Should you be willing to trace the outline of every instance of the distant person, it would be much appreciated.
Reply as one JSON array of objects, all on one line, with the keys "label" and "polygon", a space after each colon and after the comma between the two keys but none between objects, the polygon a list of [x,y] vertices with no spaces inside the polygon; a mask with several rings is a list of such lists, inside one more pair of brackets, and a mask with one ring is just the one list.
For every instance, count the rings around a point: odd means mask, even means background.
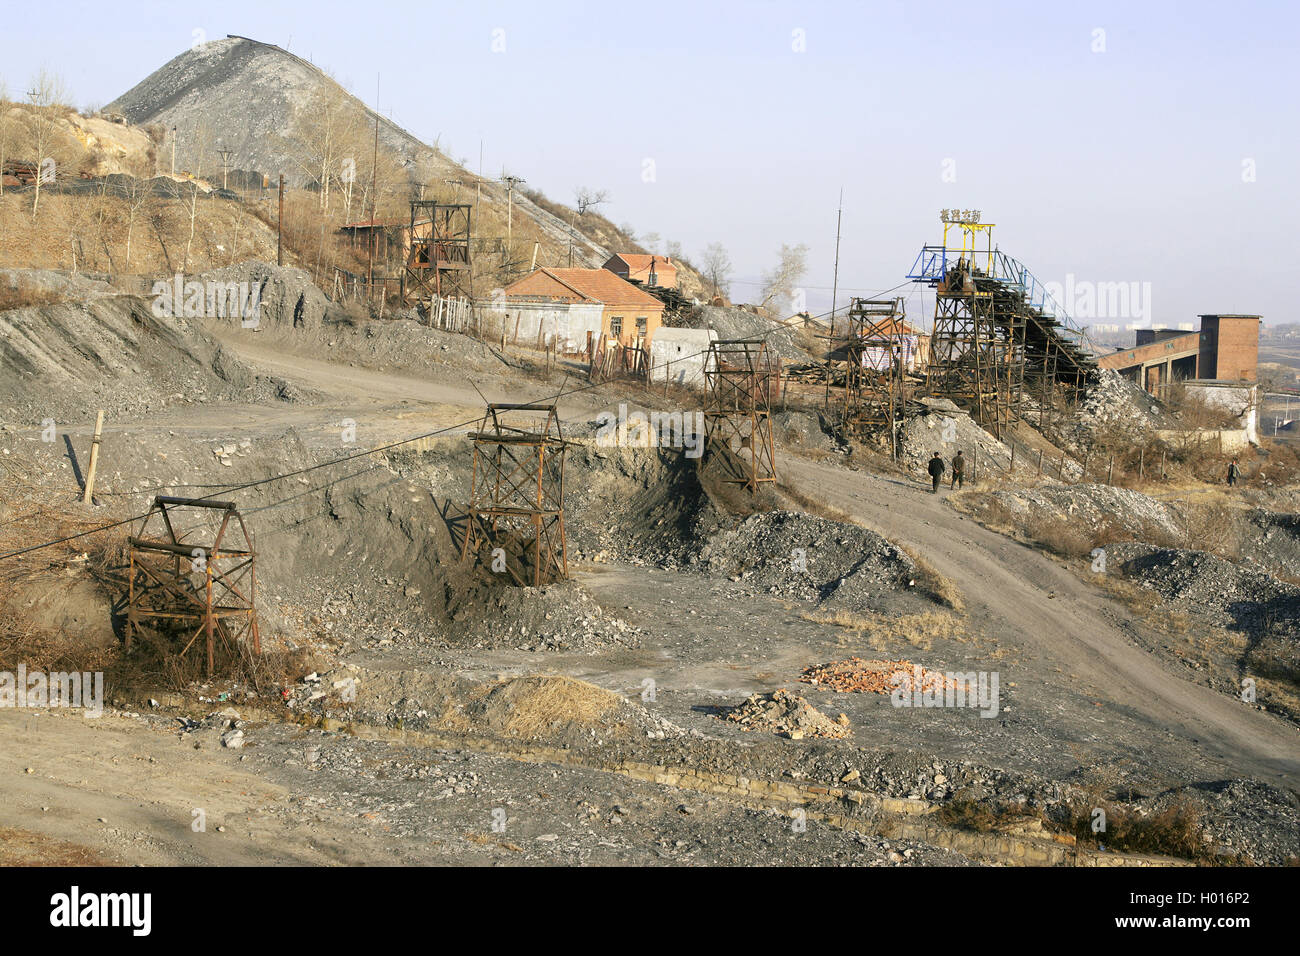
[{"label": "distant person", "polygon": [[951,487],[952,489],[962,488],[964,484],[964,474],[965,460],[962,452],[959,448],[951,463],[952,472]]},{"label": "distant person", "polygon": [[1237,457],[1234,457],[1228,467],[1227,472],[1227,483],[1230,487],[1235,485],[1240,475],[1240,470]]},{"label": "distant person", "polygon": [[938,451],[935,451],[930,461],[929,461],[927,470],[932,480],[932,493],[937,494],[940,484],[941,479],[946,469],[946,467]]}]

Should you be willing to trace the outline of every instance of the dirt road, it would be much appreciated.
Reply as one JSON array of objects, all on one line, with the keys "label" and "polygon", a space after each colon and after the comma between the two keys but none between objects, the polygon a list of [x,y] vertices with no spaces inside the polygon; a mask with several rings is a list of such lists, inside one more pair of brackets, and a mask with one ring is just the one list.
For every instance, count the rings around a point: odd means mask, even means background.
[{"label": "dirt road", "polygon": [[1152,726],[1153,742],[1168,731],[1201,750],[1214,765],[1231,774],[1256,775],[1281,785],[1294,786],[1300,769],[1300,736],[1284,721],[1181,678],[1132,642],[1125,632],[1127,611],[1042,553],[982,527],[945,505],[945,494],[933,496],[918,483],[841,469],[787,456],[781,463],[782,470],[807,490],[893,540],[918,552],[962,591],[973,626],[998,639],[1029,650],[1051,664],[1086,681],[1094,692],[1120,704]]}]

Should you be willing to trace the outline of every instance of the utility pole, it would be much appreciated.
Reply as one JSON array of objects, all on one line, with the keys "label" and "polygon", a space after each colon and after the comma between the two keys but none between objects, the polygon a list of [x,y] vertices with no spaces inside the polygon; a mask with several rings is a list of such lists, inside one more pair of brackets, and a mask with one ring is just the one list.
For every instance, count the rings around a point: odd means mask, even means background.
[{"label": "utility pole", "polygon": [[842,189],[841,187],[837,215],[837,226],[835,260],[833,279],[833,290],[830,332],[828,340],[831,344],[827,359],[827,368],[824,407],[829,407],[829,398],[831,373],[831,366],[830,353],[834,351],[833,341],[835,314],[837,305],[838,265],[840,247],[842,216]]},{"label": "utility pole", "polygon": [[233,154],[233,150],[223,146],[219,146],[217,152],[222,160],[223,182],[223,190],[228,189],[228,173],[230,166],[230,158]]},{"label": "utility pole", "polygon": [[178,129],[175,125],[172,129],[172,144],[171,167],[171,173],[172,177],[175,177],[176,171],[176,150],[178,134]]},{"label": "utility pole", "polygon": [[282,228],[284,209],[284,199],[285,179],[283,173],[279,177],[279,192],[278,207],[277,230],[277,266],[283,266]]},{"label": "utility pole", "polygon": [[513,190],[519,184],[527,181],[517,176],[503,174],[502,180],[507,186],[507,208],[508,212],[507,235],[507,269],[509,270],[513,261],[512,234],[512,222]]},{"label": "utility pole", "polygon": [[375,233],[377,158],[380,116],[378,109],[378,96],[379,80],[377,76],[377,85],[375,109],[375,127],[374,146],[372,160],[372,178],[370,190],[370,210],[368,234],[368,301],[372,301],[373,294]]}]

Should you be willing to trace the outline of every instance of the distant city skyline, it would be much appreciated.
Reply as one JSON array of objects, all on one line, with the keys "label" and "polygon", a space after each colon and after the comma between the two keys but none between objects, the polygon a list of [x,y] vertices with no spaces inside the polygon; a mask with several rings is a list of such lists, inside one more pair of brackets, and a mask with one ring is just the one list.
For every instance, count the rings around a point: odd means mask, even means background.
[{"label": "distant city skyline", "polygon": [[838,298],[884,292],[907,297],[909,316],[928,322],[933,296],[903,281],[922,243],[939,241],[941,208],[980,208],[1000,248],[1022,261],[1045,283],[1097,290],[1131,288],[1126,313],[1076,317],[1080,323],[1180,327],[1202,313],[1257,312],[1269,323],[1295,321],[1283,291],[1298,274],[1292,221],[1300,210],[1300,136],[1290,118],[1300,73],[1294,48],[1300,13],[1283,3],[994,4],[659,3],[652,7],[576,3],[440,5],[406,3],[275,5],[235,1],[210,9],[126,2],[53,18],[43,8],[15,7],[0,39],[0,76],[18,99],[42,66],[64,77],[77,107],[106,104],[195,42],[235,33],[284,47],[329,71],[356,95],[386,115],[475,171],[494,176],[508,169],[553,199],[570,204],[577,187],[609,190],[608,218],[681,245],[690,259],[720,241],[735,263],[732,299],[754,302],[783,242],[809,245],[806,304],[816,314],[831,306],[838,196],[844,195]]}]

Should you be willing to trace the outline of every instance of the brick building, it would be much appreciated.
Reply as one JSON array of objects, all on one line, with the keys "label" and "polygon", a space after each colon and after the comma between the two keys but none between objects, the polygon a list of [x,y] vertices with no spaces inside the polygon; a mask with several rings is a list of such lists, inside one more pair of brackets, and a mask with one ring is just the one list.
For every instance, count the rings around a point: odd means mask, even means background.
[{"label": "brick building", "polygon": [[545,303],[574,306],[599,304],[601,308],[601,337],[617,339],[624,347],[640,343],[647,348],[656,330],[661,326],[665,306],[663,302],[610,271],[602,269],[556,268],[540,268],[503,289],[501,301],[507,310],[514,303]]},{"label": "brick building", "polygon": [[666,288],[675,288],[678,283],[677,268],[670,257],[657,255],[624,253],[612,255],[604,264],[603,268],[626,280],[640,282],[645,285]]},{"label": "brick building", "polygon": [[1201,329],[1197,332],[1137,329],[1135,347],[1100,356],[1098,362],[1099,367],[1113,369],[1154,395],[1161,387],[1176,381],[1209,380],[1254,382],[1257,378],[1257,366],[1260,317],[1256,315],[1218,314],[1201,316]]}]

